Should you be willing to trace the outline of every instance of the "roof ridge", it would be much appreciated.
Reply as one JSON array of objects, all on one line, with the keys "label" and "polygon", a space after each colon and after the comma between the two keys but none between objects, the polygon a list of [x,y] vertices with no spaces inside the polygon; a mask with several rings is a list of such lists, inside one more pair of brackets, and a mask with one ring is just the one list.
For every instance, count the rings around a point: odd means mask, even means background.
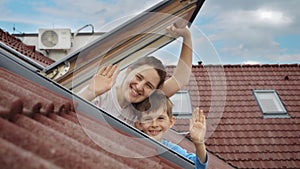
[{"label": "roof ridge", "polygon": [[[232,137],[221,136],[219,137],[210,136],[211,138],[216,139],[228,139]],[[297,136],[276,136],[276,138],[300,138]],[[253,138],[253,136],[235,136],[237,137],[233,137],[236,138]],[[274,138],[274,136],[262,136],[264,137],[257,136],[257,138]]]},{"label": "roof ridge", "polygon": [[0,41],[8,47],[11,48],[20,53],[31,59],[36,61],[44,66],[47,66],[55,62],[55,61],[50,58],[45,56],[44,54],[40,52],[35,50],[35,47],[33,47],[24,43],[19,39],[7,32],[6,32],[0,28]]},{"label": "roof ridge", "polygon": [[[245,144],[238,142],[240,143],[232,143],[229,142],[225,143],[216,143],[218,144],[207,143],[205,144],[216,146],[225,146],[223,145],[230,146],[251,146],[249,145],[253,146],[251,145],[262,146],[280,146],[278,145],[283,146],[290,146],[290,144],[282,143],[277,143],[279,144],[273,143],[271,144],[267,143],[257,144],[247,143],[243,143]],[[295,145],[300,145],[300,143],[296,144],[292,144]],[[294,151],[298,152],[297,150]]]},{"label": "roof ridge", "polygon": [[[225,129],[221,129],[217,128],[216,131],[220,131],[235,132],[241,132],[256,131],[273,131],[269,129],[244,129],[246,128],[240,129],[236,129],[238,130],[232,129],[227,130]],[[275,131],[299,131],[299,129],[289,130],[291,129],[279,129]]]},{"label": "roof ridge", "polygon": [[[252,68],[263,67],[300,67],[300,64],[296,63],[292,63],[286,64],[285,63],[281,64],[270,64],[266,63],[264,64],[222,64],[224,65],[220,64],[205,64],[207,65],[199,64],[201,65],[197,64],[191,65],[194,67],[202,67],[200,68],[209,67],[223,67],[223,68],[238,67],[242,68],[245,67],[250,68],[254,67]],[[166,67],[176,67],[173,65],[169,65]]]},{"label": "roof ridge", "polygon": [[[278,124],[291,125],[296,125],[300,124],[300,123],[292,123],[292,124],[288,122],[281,122],[283,123],[277,122],[266,122],[262,123],[261,121],[261,123],[257,122],[252,122],[254,123],[248,122],[244,122],[246,123],[240,122],[235,123],[233,122],[223,122],[222,125],[255,125],[253,124],[262,125],[274,125]],[[240,119],[244,119],[246,118],[242,118]]]}]

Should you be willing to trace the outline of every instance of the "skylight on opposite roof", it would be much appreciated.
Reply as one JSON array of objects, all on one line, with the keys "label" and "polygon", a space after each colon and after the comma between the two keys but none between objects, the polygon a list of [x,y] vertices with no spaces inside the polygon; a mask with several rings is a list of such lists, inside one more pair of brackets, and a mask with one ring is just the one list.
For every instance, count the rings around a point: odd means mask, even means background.
[{"label": "skylight on opposite roof", "polygon": [[259,106],[265,118],[278,118],[276,117],[282,118],[286,118],[290,117],[283,104],[280,98],[275,90],[253,90],[254,95]]},{"label": "skylight on opposite roof", "polygon": [[191,98],[189,92],[186,90],[183,90],[179,91],[171,97],[170,98],[173,104],[173,110],[172,108],[173,114],[173,115],[179,118],[190,118],[192,114],[192,107]]}]

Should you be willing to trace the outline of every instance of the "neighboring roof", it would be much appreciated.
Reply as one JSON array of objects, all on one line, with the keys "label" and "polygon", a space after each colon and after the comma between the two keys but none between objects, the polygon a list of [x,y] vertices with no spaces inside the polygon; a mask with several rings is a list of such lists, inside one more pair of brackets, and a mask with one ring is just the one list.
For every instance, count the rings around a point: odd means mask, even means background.
[{"label": "neighboring roof", "polygon": [[[210,152],[234,167],[239,168],[299,168],[300,164],[300,70],[299,64],[266,65],[226,65],[222,66],[210,65],[195,65],[192,69],[193,76],[191,77],[189,85],[184,88],[190,91],[193,107],[199,107],[204,110],[207,117],[208,131],[208,138],[206,142],[207,148]],[[287,110],[290,118],[264,118],[252,92],[255,89],[276,90]],[[178,119],[173,129],[179,132],[187,132],[189,123],[187,119]],[[173,70],[174,66],[168,68],[169,75]]]},{"label": "neighboring roof", "polygon": [[[43,55],[42,53],[35,51],[35,46],[29,46],[25,44],[20,40],[6,32],[0,28],[0,46],[1,46],[7,50],[9,50],[9,48],[13,49],[23,55],[28,57],[39,64],[45,67],[55,62],[51,59]],[[25,59],[27,58],[23,58],[21,59]]]},{"label": "neighboring roof", "polygon": [[[162,168],[181,168],[175,163],[167,160],[163,157],[159,155],[155,155],[143,158],[132,158],[131,155],[140,154],[151,152],[156,152],[157,148],[144,140],[135,141],[125,137],[126,133],[123,137],[117,137],[124,132],[110,126],[103,121],[92,118],[83,112],[75,111],[75,107],[73,101],[48,89],[7,70],[1,67],[0,70],[0,134],[0,168],[29,168],[34,169],[47,168],[51,169],[58,168],[131,168]],[[104,142],[110,146],[115,146],[119,147],[119,151],[126,153],[128,157],[121,156],[112,152],[108,151],[95,143],[83,128],[84,127],[79,119],[85,121],[94,137]]]}]

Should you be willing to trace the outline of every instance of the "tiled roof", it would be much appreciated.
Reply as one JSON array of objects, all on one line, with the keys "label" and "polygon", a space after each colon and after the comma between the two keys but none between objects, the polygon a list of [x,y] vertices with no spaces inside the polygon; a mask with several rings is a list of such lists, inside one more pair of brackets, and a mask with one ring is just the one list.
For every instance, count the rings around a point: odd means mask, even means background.
[{"label": "tiled roof", "polygon": [[[201,65],[195,65],[192,69],[193,75],[190,80],[190,83],[184,88],[189,90],[192,100],[193,108],[198,106],[205,111],[207,118],[208,130],[207,149],[213,154],[224,160],[227,163],[236,168],[299,168],[300,164],[300,79],[300,68],[299,64],[285,65],[233,65],[217,66],[209,65],[205,66]],[[290,118],[264,118],[252,92],[253,89],[260,89],[276,90],[286,108]],[[183,132],[188,131],[188,119],[178,119],[173,129],[179,132]],[[174,67],[170,66],[168,69],[169,74],[173,71]]]},{"label": "tiled roof", "polygon": [[[130,158],[135,154],[143,155],[143,153],[156,152],[156,147],[148,142],[142,141],[133,141],[125,137],[121,137],[116,133],[123,133],[108,125],[102,121],[94,119],[82,112],[75,111],[73,101],[68,99],[63,96],[53,92],[48,89],[9,71],[0,67],[0,117],[0,168],[28,168],[32,169],[51,168],[49,169],[60,168],[124,168],[154,168],[181,168],[175,164],[158,155],[155,155],[143,158]],[[78,119],[81,118],[89,127],[90,132],[98,139],[110,145],[119,147],[119,151],[126,153],[128,157],[121,156],[112,152],[107,151],[93,141],[86,133]]]},{"label": "tiled roof", "polygon": [[4,31],[0,28],[0,43],[2,43],[20,53],[30,58],[41,65],[45,67],[55,62],[51,59],[43,55],[42,53],[35,51],[35,46],[29,46],[25,44],[18,39],[14,36],[10,35],[9,33]]}]

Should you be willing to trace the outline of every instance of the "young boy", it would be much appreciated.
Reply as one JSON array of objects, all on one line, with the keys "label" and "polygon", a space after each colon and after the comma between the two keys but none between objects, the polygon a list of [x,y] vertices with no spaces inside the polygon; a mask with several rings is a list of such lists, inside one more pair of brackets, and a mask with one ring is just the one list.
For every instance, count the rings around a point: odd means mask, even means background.
[{"label": "young boy", "polygon": [[149,97],[136,107],[135,113],[137,114],[137,120],[135,124],[137,128],[157,141],[161,142],[162,144],[187,158],[191,160],[195,163],[195,168],[199,169],[203,169],[207,168],[208,162],[208,157],[206,151],[204,142],[204,138],[206,130],[205,121],[205,117],[202,110],[199,110],[199,108],[196,108],[193,113],[192,117],[190,120],[190,135],[193,142],[196,148],[196,154],[188,152],[179,146],[172,143],[164,139],[163,138],[168,129],[174,125],[176,119],[172,114],[172,108],[173,104],[163,93],[156,89]]}]

